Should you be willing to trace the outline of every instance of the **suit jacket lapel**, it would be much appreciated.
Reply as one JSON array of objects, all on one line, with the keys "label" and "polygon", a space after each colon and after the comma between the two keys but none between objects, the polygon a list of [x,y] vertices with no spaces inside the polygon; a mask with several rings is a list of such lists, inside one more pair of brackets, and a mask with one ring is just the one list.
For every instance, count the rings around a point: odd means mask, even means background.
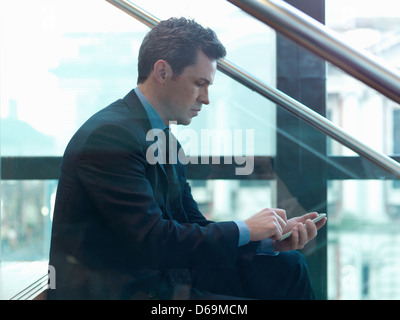
[{"label": "suit jacket lapel", "polygon": [[[145,136],[152,128],[150,120],[145,109],[140,100],[136,94],[134,90],[133,90],[124,97],[124,100],[128,106],[131,111],[132,117],[138,121],[133,122],[139,124]],[[165,198],[166,200],[166,212],[171,219],[174,219],[183,222],[187,222],[187,217],[185,220],[185,214],[183,214],[183,208],[181,203],[181,210],[173,210],[170,205],[168,194]],[[165,179],[168,183],[168,191],[172,188],[166,169],[163,164],[157,161],[155,165],[160,167],[165,177]],[[146,152],[148,148],[150,148],[154,141],[147,141],[144,138],[144,145]],[[174,136],[172,138],[178,148],[179,144]],[[176,150],[175,159],[178,159],[177,154],[177,150]],[[179,177],[177,177],[177,178],[179,182]],[[174,211],[177,213],[173,214]],[[182,164],[177,164],[178,166]],[[179,195],[182,196],[182,193]]]},{"label": "suit jacket lapel", "polygon": [[[136,94],[134,90],[131,90],[124,98],[124,100],[127,104],[131,111],[133,116],[138,122],[141,126],[145,136],[146,136],[149,131],[153,129],[149,118],[145,109],[140,100]],[[153,141],[148,141],[144,138],[144,142],[146,150],[155,142]],[[156,164],[161,168],[165,175],[167,175],[164,166],[163,168],[163,164],[157,161]]]}]

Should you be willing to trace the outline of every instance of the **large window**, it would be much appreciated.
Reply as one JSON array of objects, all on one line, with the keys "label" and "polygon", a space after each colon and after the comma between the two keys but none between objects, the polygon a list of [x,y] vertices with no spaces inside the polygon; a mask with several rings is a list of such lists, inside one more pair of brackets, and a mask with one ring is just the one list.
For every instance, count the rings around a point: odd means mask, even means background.
[{"label": "large window", "polygon": [[[360,178],[359,172],[368,172],[370,166],[358,159],[356,153],[327,138],[326,150],[314,144],[304,145],[301,138],[290,136],[295,130],[283,120],[277,129],[277,106],[221,73],[217,73],[215,83],[210,89],[211,102],[189,126],[174,129],[189,157],[230,157],[245,154],[270,160],[258,164],[259,175],[253,180],[224,174],[209,177],[205,174],[191,181],[193,193],[203,213],[212,220],[241,219],[263,208],[276,206],[278,198],[289,207],[301,210],[292,189],[287,189],[288,201],[282,200],[282,182],[274,174],[277,159],[299,169],[297,191],[311,198],[320,191],[301,173],[306,158],[287,159],[278,151],[276,140],[283,139],[301,145],[302,151],[321,160],[327,168],[334,163],[339,173],[326,173],[327,203],[321,203],[319,207],[327,207],[328,221],[326,243],[324,237],[315,247],[328,246],[327,278],[329,299],[400,299],[398,268],[400,254],[397,249],[400,212],[399,181]],[[61,157],[69,140],[82,123],[98,110],[123,96],[136,86],[138,48],[148,28],[125,13],[103,0],[36,0],[0,1],[0,150],[3,161],[21,157]],[[274,31],[224,0],[193,1],[189,0],[156,1],[133,0],[137,4],[160,19],[176,16],[186,16],[214,29],[227,48],[227,59],[271,86],[277,86],[277,38]],[[44,260],[48,258],[50,232],[57,182],[56,174],[48,179],[4,178],[10,173],[1,172],[0,196],[1,240],[0,261]],[[400,106],[327,63],[326,116],[347,132],[379,151],[392,155],[400,155]],[[368,51],[399,68],[400,46],[398,0],[367,1],[363,0],[326,0],[326,24],[352,45]],[[198,138],[207,137],[211,144],[204,145],[198,140],[190,140],[187,128]],[[235,147],[235,131],[243,139],[239,149]],[[347,159],[356,160],[353,166],[345,165]],[[321,133],[306,129],[309,134],[316,137]],[[201,136],[204,129],[214,135]],[[317,266],[312,269],[324,274]],[[319,171],[312,178],[318,179]]]},{"label": "large window", "polygon": [[[328,242],[328,298],[333,299],[399,299],[399,267],[398,235],[400,228],[399,214],[400,214],[398,181],[368,180],[333,180],[329,182],[328,197],[329,219]],[[336,68],[328,64],[327,83],[327,108],[329,118],[346,131],[376,150],[392,156],[399,153],[400,138],[399,127],[399,105]],[[364,50],[376,56],[387,64],[392,65],[394,70],[399,70],[400,37],[398,30],[399,13],[396,9],[399,2],[390,0],[377,1],[353,0],[326,0],[326,21],[328,26],[338,33],[341,38],[360,50]],[[356,154],[334,142],[329,141],[329,154],[336,156],[354,156]]]},{"label": "large window", "polygon": [[55,193],[57,184],[56,180],[49,181],[45,180],[10,180],[1,182],[1,237],[1,261],[27,261],[48,260],[50,237],[52,212],[54,205]]},{"label": "large window", "polygon": [[[398,146],[398,125],[395,119],[396,114],[394,110],[399,110],[399,105],[335,67],[328,63],[327,74],[327,91],[328,95],[327,104],[328,115],[333,122],[358,139],[374,149],[387,154],[392,155]],[[326,0],[326,24],[345,42],[362,52],[366,52],[375,56],[377,61],[385,64],[395,70],[400,70],[400,38],[398,30],[399,12],[395,9],[398,3],[394,0],[385,0],[378,2],[371,0],[367,1],[357,0]],[[354,153],[334,142],[329,152],[333,155],[354,155]]]},{"label": "large window", "polygon": [[[46,156],[61,157],[69,140],[82,123],[98,110],[126,94],[136,86],[138,48],[148,28],[106,1],[93,0],[35,1],[24,0],[19,2],[0,3],[0,75],[1,157],[41,157]],[[214,135],[208,148],[183,140],[188,156],[230,156],[234,154],[271,155],[275,154],[275,105],[218,72],[214,86],[210,88],[211,104],[205,107],[189,128],[200,137],[203,129]],[[155,1],[137,1],[139,5],[161,19],[182,15],[195,18],[199,22],[214,29],[227,48],[229,59],[270,84],[275,83],[275,33],[269,28],[249,17],[234,6],[224,1],[206,1],[198,2],[186,0],[165,2]],[[2,180],[1,185],[1,247],[0,260],[47,260],[53,206],[57,180]],[[269,181],[243,183],[235,180],[212,180],[207,182],[193,181],[193,190],[206,214],[214,220],[231,219],[251,213],[274,202],[273,187]],[[234,137],[235,129],[244,143],[250,137],[249,149],[234,148],[235,140],[225,140],[221,132],[228,133],[227,139]],[[260,194],[259,201],[248,201],[248,193]],[[184,139],[185,130],[178,130],[177,135]],[[252,130],[252,136],[246,136],[246,130]]]},{"label": "large window", "polygon": [[392,188],[390,181],[385,182],[377,180],[351,180],[345,181],[335,180],[330,182],[329,195],[329,209],[330,213],[328,239],[328,291],[330,299],[400,299],[400,279],[399,275],[400,267],[399,233],[400,227],[400,191]]}]

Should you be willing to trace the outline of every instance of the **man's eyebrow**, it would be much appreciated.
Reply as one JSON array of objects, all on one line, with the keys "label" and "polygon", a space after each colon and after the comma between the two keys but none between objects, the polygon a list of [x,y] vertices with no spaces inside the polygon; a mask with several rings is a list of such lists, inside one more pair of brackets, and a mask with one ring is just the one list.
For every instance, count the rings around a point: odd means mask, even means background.
[{"label": "man's eyebrow", "polygon": [[214,84],[209,80],[206,78],[201,78],[199,79],[205,82],[210,85]]}]

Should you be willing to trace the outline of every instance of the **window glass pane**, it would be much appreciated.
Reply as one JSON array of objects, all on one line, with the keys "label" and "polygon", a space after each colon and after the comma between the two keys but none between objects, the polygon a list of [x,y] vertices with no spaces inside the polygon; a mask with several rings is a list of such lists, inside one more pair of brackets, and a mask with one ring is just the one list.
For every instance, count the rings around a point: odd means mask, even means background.
[{"label": "window glass pane", "polygon": [[[1,261],[30,260],[48,260],[49,244],[53,209],[57,184],[56,180],[40,181],[35,180],[25,181],[21,180],[15,181],[1,181]],[[255,180],[251,181],[229,180],[195,180],[190,182],[193,196],[198,203],[200,211],[209,219],[216,221],[244,219],[266,207],[275,207],[275,182],[269,181]]]},{"label": "window glass pane", "polygon": [[174,16],[183,16],[193,18],[200,23],[213,29],[227,49],[227,54],[226,58],[253,75],[271,85],[274,85],[276,81],[275,70],[275,31],[263,23],[252,17],[234,5],[226,1],[222,1],[206,0],[202,1],[184,0],[171,0],[167,2],[140,0],[135,0],[134,3],[155,16],[160,19],[167,19]]},{"label": "window glass pane", "polygon": [[190,182],[193,196],[198,203],[200,211],[204,214],[206,218],[215,221],[225,221],[245,219],[264,208],[277,206],[275,197],[276,191],[275,181],[263,180],[195,180]]},{"label": "window glass pane", "polygon": [[34,2],[30,1],[0,3],[0,64],[1,140],[3,156],[10,155],[61,155],[69,139],[79,126],[92,114],[128,92],[136,82],[136,59],[139,42],[148,29],[125,13],[115,8],[105,1],[88,0],[84,1],[50,1],[43,0]]},{"label": "window glass pane", "polygon": [[53,180],[40,181],[34,180],[10,180],[1,182],[1,261],[34,260],[47,260],[49,251],[50,240],[51,222],[56,189],[57,181]]},{"label": "window glass pane", "polygon": [[342,181],[330,181],[328,193],[329,210],[328,235],[328,299],[400,299],[400,252],[399,247],[400,237],[399,233],[400,227],[400,189],[390,181],[368,180],[354,180]]},{"label": "window glass pane", "polygon": [[196,118],[187,126],[174,126],[173,128],[187,156],[209,155],[218,156],[243,155],[249,156],[258,155],[275,155],[276,149],[276,107],[273,103],[221,73],[217,73],[214,85],[210,88],[212,105],[205,106]]},{"label": "window glass pane", "polygon": [[[83,2],[78,0],[56,1],[41,0],[34,2],[24,0],[20,2],[0,3],[0,122],[1,156],[61,156],[70,138],[83,122],[100,109],[123,96],[136,86],[138,48],[148,28],[106,1],[87,0]],[[213,138],[220,137],[224,148],[193,148],[193,141],[184,140],[184,146],[190,156],[235,154],[260,155],[273,155],[275,151],[275,106],[263,98],[240,85],[223,74],[218,72],[215,83],[210,90],[211,102],[187,130],[191,130],[200,136],[202,130],[209,130],[208,134],[218,133]],[[219,10],[208,10],[217,3],[210,0],[199,3],[188,1],[170,1],[163,11],[159,4],[153,13],[148,2],[138,3],[160,18],[183,15],[192,17],[202,24],[212,27],[226,46],[228,53],[227,58],[265,82],[273,85],[275,81],[275,34],[271,29],[249,17],[234,6],[226,2],[218,3]],[[51,205],[56,187],[56,181],[6,181],[1,183],[1,260],[26,260],[47,259],[52,209]],[[261,182],[221,181],[205,181],[203,187],[193,187],[194,193],[209,216],[217,220],[251,214],[273,202],[270,181]],[[220,132],[227,132],[234,138],[234,130],[239,130],[243,144],[233,147],[239,138],[233,139],[230,149]],[[261,192],[262,202],[247,201],[246,192]],[[254,146],[250,153],[246,153],[246,144]],[[184,139],[185,130],[176,132]],[[254,130],[251,136],[246,135],[246,130]]]},{"label": "window glass pane", "polygon": [[[215,82],[210,89],[211,106],[204,106],[202,111],[196,119],[186,128],[176,128],[178,137],[186,138],[186,142],[183,147],[187,155],[193,156],[200,155],[224,155],[228,154],[265,155],[275,155],[275,105],[264,98],[241,85],[221,73],[217,73]],[[276,55],[275,32],[266,25],[251,17],[235,6],[226,1],[218,1],[208,0],[199,2],[188,0],[173,0],[163,3],[139,0],[134,3],[161,19],[166,19],[172,16],[186,16],[195,18],[199,22],[214,29],[227,49],[227,59],[257,78],[272,86],[276,85]],[[251,130],[254,137],[254,152],[250,153],[245,150],[246,129]],[[235,150],[235,144],[234,129],[241,129],[243,145],[239,144]],[[213,136],[213,148],[201,140],[202,129],[204,135]],[[197,138],[188,139],[192,129],[194,131],[192,136]],[[232,143],[226,143],[228,138],[232,138]],[[250,139],[250,133],[246,136]],[[233,147],[227,148],[227,144]],[[248,151],[252,149],[248,145]]]},{"label": "window glass pane", "polygon": [[[385,97],[381,94],[365,85],[334,66],[328,63],[327,72],[327,114],[330,119],[347,132],[376,150],[391,155],[398,152],[397,148],[398,142],[398,122],[394,121],[396,113],[400,109],[400,105]],[[395,72],[399,71],[400,65],[398,23],[400,17],[397,0],[384,0],[379,2],[370,0],[326,0],[326,22],[327,26],[337,32],[339,37],[351,46],[374,55],[378,60],[391,67]],[[331,155],[341,155],[348,156],[355,154],[333,141],[328,151]]]},{"label": "window glass pane", "polygon": [[[399,196],[398,181],[366,180],[334,180],[329,182],[328,195],[329,220],[328,225],[328,299],[399,299],[399,263],[400,255],[398,250],[399,210]],[[399,125],[398,116],[400,106],[328,63],[327,72],[327,116],[335,123],[352,135],[376,150],[391,155],[398,154]],[[397,9],[398,1],[392,0],[375,1],[355,0],[326,0],[326,24],[335,31],[352,46],[371,53],[398,72],[400,65],[398,50],[400,42],[398,35],[398,22],[400,15]],[[328,154],[350,156],[356,154],[328,138]]]},{"label": "window glass pane", "polygon": [[[122,97],[136,86],[138,48],[148,28],[127,14],[106,1],[88,0],[50,1],[46,0],[32,1],[25,0],[20,2],[0,3],[0,94],[1,140],[3,156],[48,155],[61,156],[69,140],[78,127],[95,112]],[[210,1],[195,2],[187,0],[165,2],[165,6],[158,2],[154,9],[148,1],[137,2],[150,12],[162,19],[179,15],[189,16],[214,29],[227,48],[228,54],[227,58],[269,84],[273,84],[275,80],[275,36],[272,30],[251,18],[229,3]],[[273,154],[274,150],[268,129],[275,124],[274,105],[268,105],[255,95],[247,95],[246,89],[218,73],[215,85],[211,87],[211,105],[204,107],[200,117],[193,121],[193,129],[198,131],[202,128],[249,128],[259,131],[255,133],[260,143],[255,144],[255,154]],[[254,121],[254,115],[266,114],[264,122]],[[222,7],[216,10],[216,3]],[[268,138],[267,143],[261,142]]]}]

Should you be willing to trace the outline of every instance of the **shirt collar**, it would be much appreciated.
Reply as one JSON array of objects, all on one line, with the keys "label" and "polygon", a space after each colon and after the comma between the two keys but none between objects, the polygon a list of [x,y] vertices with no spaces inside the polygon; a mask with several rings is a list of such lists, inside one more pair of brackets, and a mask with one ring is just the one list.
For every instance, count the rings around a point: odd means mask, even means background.
[{"label": "shirt collar", "polygon": [[139,89],[137,86],[135,89],[135,93],[136,93],[140,101],[143,105],[148,117],[149,117],[150,123],[152,128],[155,129],[159,129],[163,130],[167,127],[163,121],[160,116],[148,100]]}]

